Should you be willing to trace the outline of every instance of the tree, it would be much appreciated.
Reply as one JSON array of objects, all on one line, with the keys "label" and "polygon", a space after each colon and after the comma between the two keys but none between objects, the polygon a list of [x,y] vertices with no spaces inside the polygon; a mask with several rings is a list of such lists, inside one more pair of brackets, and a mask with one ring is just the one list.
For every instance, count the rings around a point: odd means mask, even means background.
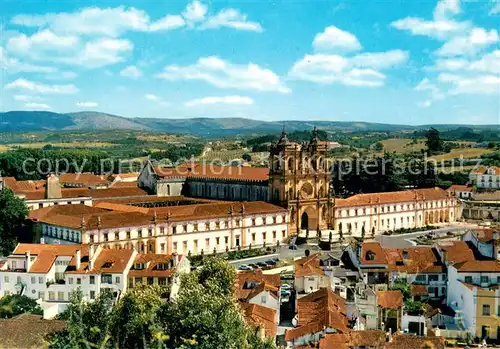
[{"label": "tree", "polygon": [[427,153],[429,156],[441,152],[443,148],[443,143],[441,139],[440,138],[440,132],[434,128],[430,128],[425,134],[425,135],[427,139],[426,141]]},{"label": "tree", "polygon": [[247,153],[245,153],[242,155],[242,159],[246,161],[251,161],[252,159],[251,155]]},{"label": "tree", "polygon": [[27,313],[41,315],[43,314],[43,311],[35,300],[26,296],[22,295],[6,295],[0,299],[0,318],[10,318],[22,314]]},{"label": "tree", "polygon": [[28,214],[28,209],[23,199],[17,198],[10,189],[4,189],[0,191],[0,255],[6,256],[12,252],[18,242],[17,238],[20,232],[20,228],[22,225]]},{"label": "tree", "polygon": [[376,144],[375,142],[374,149],[374,150],[378,152],[382,152],[384,149],[384,147],[382,143],[381,142],[377,142]]},{"label": "tree", "polygon": [[235,272],[228,273],[230,266],[222,260],[213,258],[208,265],[204,265],[202,269],[181,276],[181,287],[175,301],[164,303],[160,308],[157,314],[161,327],[169,335],[165,343],[167,348],[186,348],[213,349],[222,347],[229,348],[239,348],[246,349],[255,348],[262,349],[275,347],[272,343],[260,340],[257,335],[256,331],[245,324],[233,294],[225,295],[224,290],[233,287],[235,280]]}]

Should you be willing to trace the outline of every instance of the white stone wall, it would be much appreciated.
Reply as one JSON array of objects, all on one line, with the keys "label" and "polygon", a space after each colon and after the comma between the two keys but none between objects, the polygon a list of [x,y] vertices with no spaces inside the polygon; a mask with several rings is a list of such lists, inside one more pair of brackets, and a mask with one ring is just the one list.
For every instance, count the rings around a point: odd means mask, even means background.
[{"label": "white stone wall", "polygon": [[32,200],[25,200],[26,204],[29,210],[34,210],[46,207],[54,206],[55,204],[59,205],[76,204],[83,204],[88,206],[92,206],[92,198],[88,197],[84,197],[80,198],[74,198],[54,199]]}]

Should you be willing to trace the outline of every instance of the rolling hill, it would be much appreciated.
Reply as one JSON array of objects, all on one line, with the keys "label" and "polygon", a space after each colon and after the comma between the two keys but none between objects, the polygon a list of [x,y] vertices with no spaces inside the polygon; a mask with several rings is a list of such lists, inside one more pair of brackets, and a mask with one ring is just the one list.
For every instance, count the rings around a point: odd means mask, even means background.
[{"label": "rolling hill", "polygon": [[[459,127],[459,125],[428,125],[416,126],[361,122],[321,121],[285,121],[273,122],[261,121],[243,118],[189,118],[185,119],[165,118],[128,118],[110,114],[89,111],[70,113],[58,113],[43,111],[8,111],[0,114],[0,132],[39,131],[78,130],[135,130],[180,133],[214,137],[229,136],[240,134],[251,134],[276,133],[280,131],[284,123],[288,131],[311,129],[315,126],[324,130],[337,131],[411,131],[428,128],[432,126],[442,130]],[[500,130],[499,125],[460,125],[460,127],[470,127],[476,129],[487,129]]]}]

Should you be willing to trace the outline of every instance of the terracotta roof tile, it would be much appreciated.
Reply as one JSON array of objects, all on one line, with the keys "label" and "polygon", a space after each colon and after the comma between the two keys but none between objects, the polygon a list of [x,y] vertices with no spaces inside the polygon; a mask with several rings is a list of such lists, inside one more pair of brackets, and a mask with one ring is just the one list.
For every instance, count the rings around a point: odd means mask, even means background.
[{"label": "terracotta roof tile", "polygon": [[396,334],[392,338],[392,342],[386,343],[385,345],[385,349],[422,349],[426,348],[435,349],[444,349],[445,345],[444,338],[435,336],[433,337],[413,336],[411,335]]},{"label": "terracotta roof tile", "polygon": [[384,249],[387,258],[389,270],[393,271],[404,272],[412,274],[421,272],[432,273],[441,273],[445,272],[445,268],[440,259],[436,251],[430,247],[414,247],[412,248],[396,249],[388,248]]},{"label": "terracotta roof tile", "polygon": [[483,175],[487,173],[488,169],[493,169],[495,175],[500,175],[500,167],[493,166],[489,167],[480,167],[476,170],[473,172],[477,174]]},{"label": "terracotta roof tile", "polygon": [[361,251],[361,265],[387,265],[388,263],[386,255],[382,247],[379,242],[366,242],[362,244]]},{"label": "terracotta roof tile", "polygon": [[[137,255],[134,261],[134,265],[129,272],[129,277],[151,277],[155,276],[160,277],[170,277],[174,275],[176,271],[176,267],[168,267],[172,260],[173,255],[168,255],[148,253],[146,254],[141,253]],[[137,263],[146,264],[146,268],[139,270],[135,269],[135,264]],[[167,268],[165,269],[159,268],[163,263]]]},{"label": "terracotta roof tile", "polygon": [[98,175],[87,173],[65,173],[59,175],[59,181],[61,184],[70,183],[74,184],[91,186],[102,185],[108,185],[109,183],[106,177],[102,175]]},{"label": "terracotta roof tile", "polygon": [[240,303],[240,306],[243,312],[245,319],[249,324],[259,326],[263,326],[265,333],[267,337],[275,337],[277,332],[277,313],[275,309],[269,308],[261,305],[245,303]]},{"label": "terracotta roof tile", "polygon": [[473,188],[466,185],[451,185],[447,190],[447,191],[456,192],[472,192],[473,190]]},{"label": "terracotta roof tile", "polygon": [[362,347],[373,348],[371,347],[382,348],[386,342],[386,333],[382,331],[372,330],[364,330],[362,331],[351,331],[344,334],[326,334],[325,337],[320,340],[319,345],[319,349],[344,348],[355,348]]},{"label": "terracotta roof tile", "polygon": [[441,250],[442,255],[442,259],[444,263],[451,263],[451,264],[464,262],[465,261],[475,260],[474,254],[465,241],[442,241],[437,244],[437,248]]},{"label": "terracotta roof tile", "polygon": [[458,272],[500,272],[500,262],[496,260],[472,260],[470,261],[462,262],[454,265]]},{"label": "terracotta roof tile", "polygon": [[323,276],[325,275],[324,271],[320,267],[320,259],[318,254],[316,254],[311,256],[302,258],[298,260],[294,261],[294,273],[295,277],[301,277],[315,275]]},{"label": "terracotta roof tile", "polygon": [[346,315],[346,301],[328,288],[323,288],[317,291],[298,299],[296,308],[299,327],[286,331],[285,335],[285,339],[289,341],[307,334],[320,332],[325,328],[332,328],[341,333],[348,332],[348,321]]},{"label": "terracotta roof tile", "polygon": [[412,284],[411,287],[411,296],[427,296],[428,294],[427,288],[423,285]]},{"label": "terracotta roof tile", "polygon": [[431,188],[408,190],[402,191],[362,194],[358,194],[345,199],[336,199],[336,207],[346,207],[376,204],[383,204],[401,202],[412,202],[418,200],[441,200],[450,198],[448,192],[440,188],[434,187],[436,188]]},{"label": "terracotta roof tile", "polygon": [[66,271],[66,273],[71,274],[81,274],[87,273],[91,274],[110,273],[121,273],[125,271],[127,266],[131,261],[131,259],[135,251],[132,249],[112,249],[98,248],[96,252],[97,256],[96,255],[93,268],[89,271],[89,264],[82,264],[80,269],[70,271]]},{"label": "terracotta roof tile", "polygon": [[395,291],[377,291],[377,300],[378,306],[384,309],[398,309],[402,308],[403,304],[403,296],[402,292],[398,290],[393,290]]},{"label": "terracotta roof tile", "polygon": [[251,271],[239,272],[237,276],[236,289],[236,296],[239,300],[243,300],[245,301],[249,300],[260,293],[264,291],[270,291],[272,295],[278,298],[278,293],[280,286],[280,275],[278,274],[271,275],[263,274],[261,270]]},{"label": "terracotta roof tile", "polygon": [[64,330],[66,326],[66,322],[61,320],[44,320],[42,316],[31,314],[22,314],[10,319],[0,319],[0,330],[1,348],[12,348],[27,349],[44,348],[46,345],[46,336],[52,333]]},{"label": "terracotta roof tile", "polygon": [[193,164],[183,164],[173,168],[161,167],[157,166],[153,166],[153,170],[158,176],[163,178],[172,177],[210,178],[215,179],[237,180],[250,181],[267,181],[269,177],[269,169],[264,167],[260,168],[244,167],[219,166],[211,164]]},{"label": "terracotta roof tile", "polygon": [[18,244],[12,254],[13,255],[24,255],[29,252],[32,256],[36,256],[35,260],[28,271],[30,273],[47,273],[50,269],[58,256],[74,256],[77,250],[83,250],[86,246],[78,244],[57,245],[45,244]]}]

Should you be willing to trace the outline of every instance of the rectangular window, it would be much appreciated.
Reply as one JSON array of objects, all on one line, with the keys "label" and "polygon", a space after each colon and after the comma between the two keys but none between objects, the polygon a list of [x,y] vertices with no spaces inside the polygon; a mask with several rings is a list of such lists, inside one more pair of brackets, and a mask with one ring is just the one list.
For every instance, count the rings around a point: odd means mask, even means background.
[{"label": "rectangular window", "polygon": [[223,238],[225,239],[225,243],[227,246],[228,242],[228,237]]},{"label": "rectangular window", "polygon": [[168,284],[166,282],[166,277],[159,277],[158,280],[158,284],[160,285],[164,285]]},{"label": "rectangular window", "polygon": [[38,280],[39,283],[42,284],[44,283],[44,278],[43,277],[39,277]]},{"label": "rectangular window", "polygon": [[286,236],[286,230],[283,230],[282,233],[282,237],[285,238]]},{"label": "rectangular window", "polygon": [[439,281],[439,276],[437,275],[429,275],[429,281]]},{"label": "rectangular window", "polygon": [[54,301],[55,299],[55,292],[51,291],[49,291],[49,299],[50,301]]},{"label": "rectangular window", "polygon": [[68,282],[69,284],[73,284],[73,279],[71,276],[69,279],[68,277]]},{"label": "rectangular window", "polygon": [[91,284],[95,284],[95,276],[91,275],[89,278],[89,283]]},{"label": "rectangular window", "polygon": [[121,283],[119,282],[121,281],[119,276],[116,276],[115,279],[115,283],[117,284]]},{"label": "rectangular window", "polygon": [[277,240],[276,239],[276,231],[274,231],[272,232],[273,236],[273,241]]},{"label": "rectangular window", "polygon": [[261,297],[261,303],[265,304],[266,302],[266,296],[264,295],[262,296]]},{"label": "rectangular window", "polygon": [[489,316],[490,314],[490,305],[486,304],[485,303],[482,307],[482,314],[485,316]]},{"label": "rectangular window", "polygon": [[256,240],[256,234],[254,233],[252,233],[252,242],[255,242]]},{"label": "rectangular window", "polygon": [[148,277],[147,280],[147,284],[149,285],[153,285],[153,277]]},{"label": "rectangular window", "polygon": [[173,252],[177,252],[177,242],[173,242]]},{"label": "rectangular window", "polygon": [[95,291],[92,291],[91,289],[90,294],[90,299],[95,299]]},{"label": "rectangular window", "polygon": [[216,243],[218,246],[220,242],[220,238],[218,237],[216,237]]},{"label": "rectangular window", "polygon": [[58,294],[58,300],[64,300],[64,292],[59,291]]},{"label": "rectangular window", "polygon": [[470,283],[468,284],[472,283],[473,279],[472,280],[472,276],[465,276],[465,283]]},{"label": "rectangular window", "polygon": [[163,254],[165,251],[165,243],[161,243],[160,245],[160,249]]},{"label": "rectangular window", "polygon": [[38,297],[42,300],[44,300],[44,292],[43,291],[39,291],[38,293]]},{"label": "rectangular window", "polygon": [[135,280],[135,285],[139,285],[142,284],[142,278],[140,277],[136,277]]},{"label": "rectangular window", "polygon": [[81,278],[77,278],[76,281],[78,282],[76,282],[79,286],[81,283]]},{"label": "rectangular window", "polygon": [[480,282],[483,283],[488,283],[489,281],[489,277],[487,276],[481,276],[480,278]]},{"label": "rectangular window", "polygon": [[36,284],[36,277],[32,276],[31,278],[31,282],[32,284]]}]

